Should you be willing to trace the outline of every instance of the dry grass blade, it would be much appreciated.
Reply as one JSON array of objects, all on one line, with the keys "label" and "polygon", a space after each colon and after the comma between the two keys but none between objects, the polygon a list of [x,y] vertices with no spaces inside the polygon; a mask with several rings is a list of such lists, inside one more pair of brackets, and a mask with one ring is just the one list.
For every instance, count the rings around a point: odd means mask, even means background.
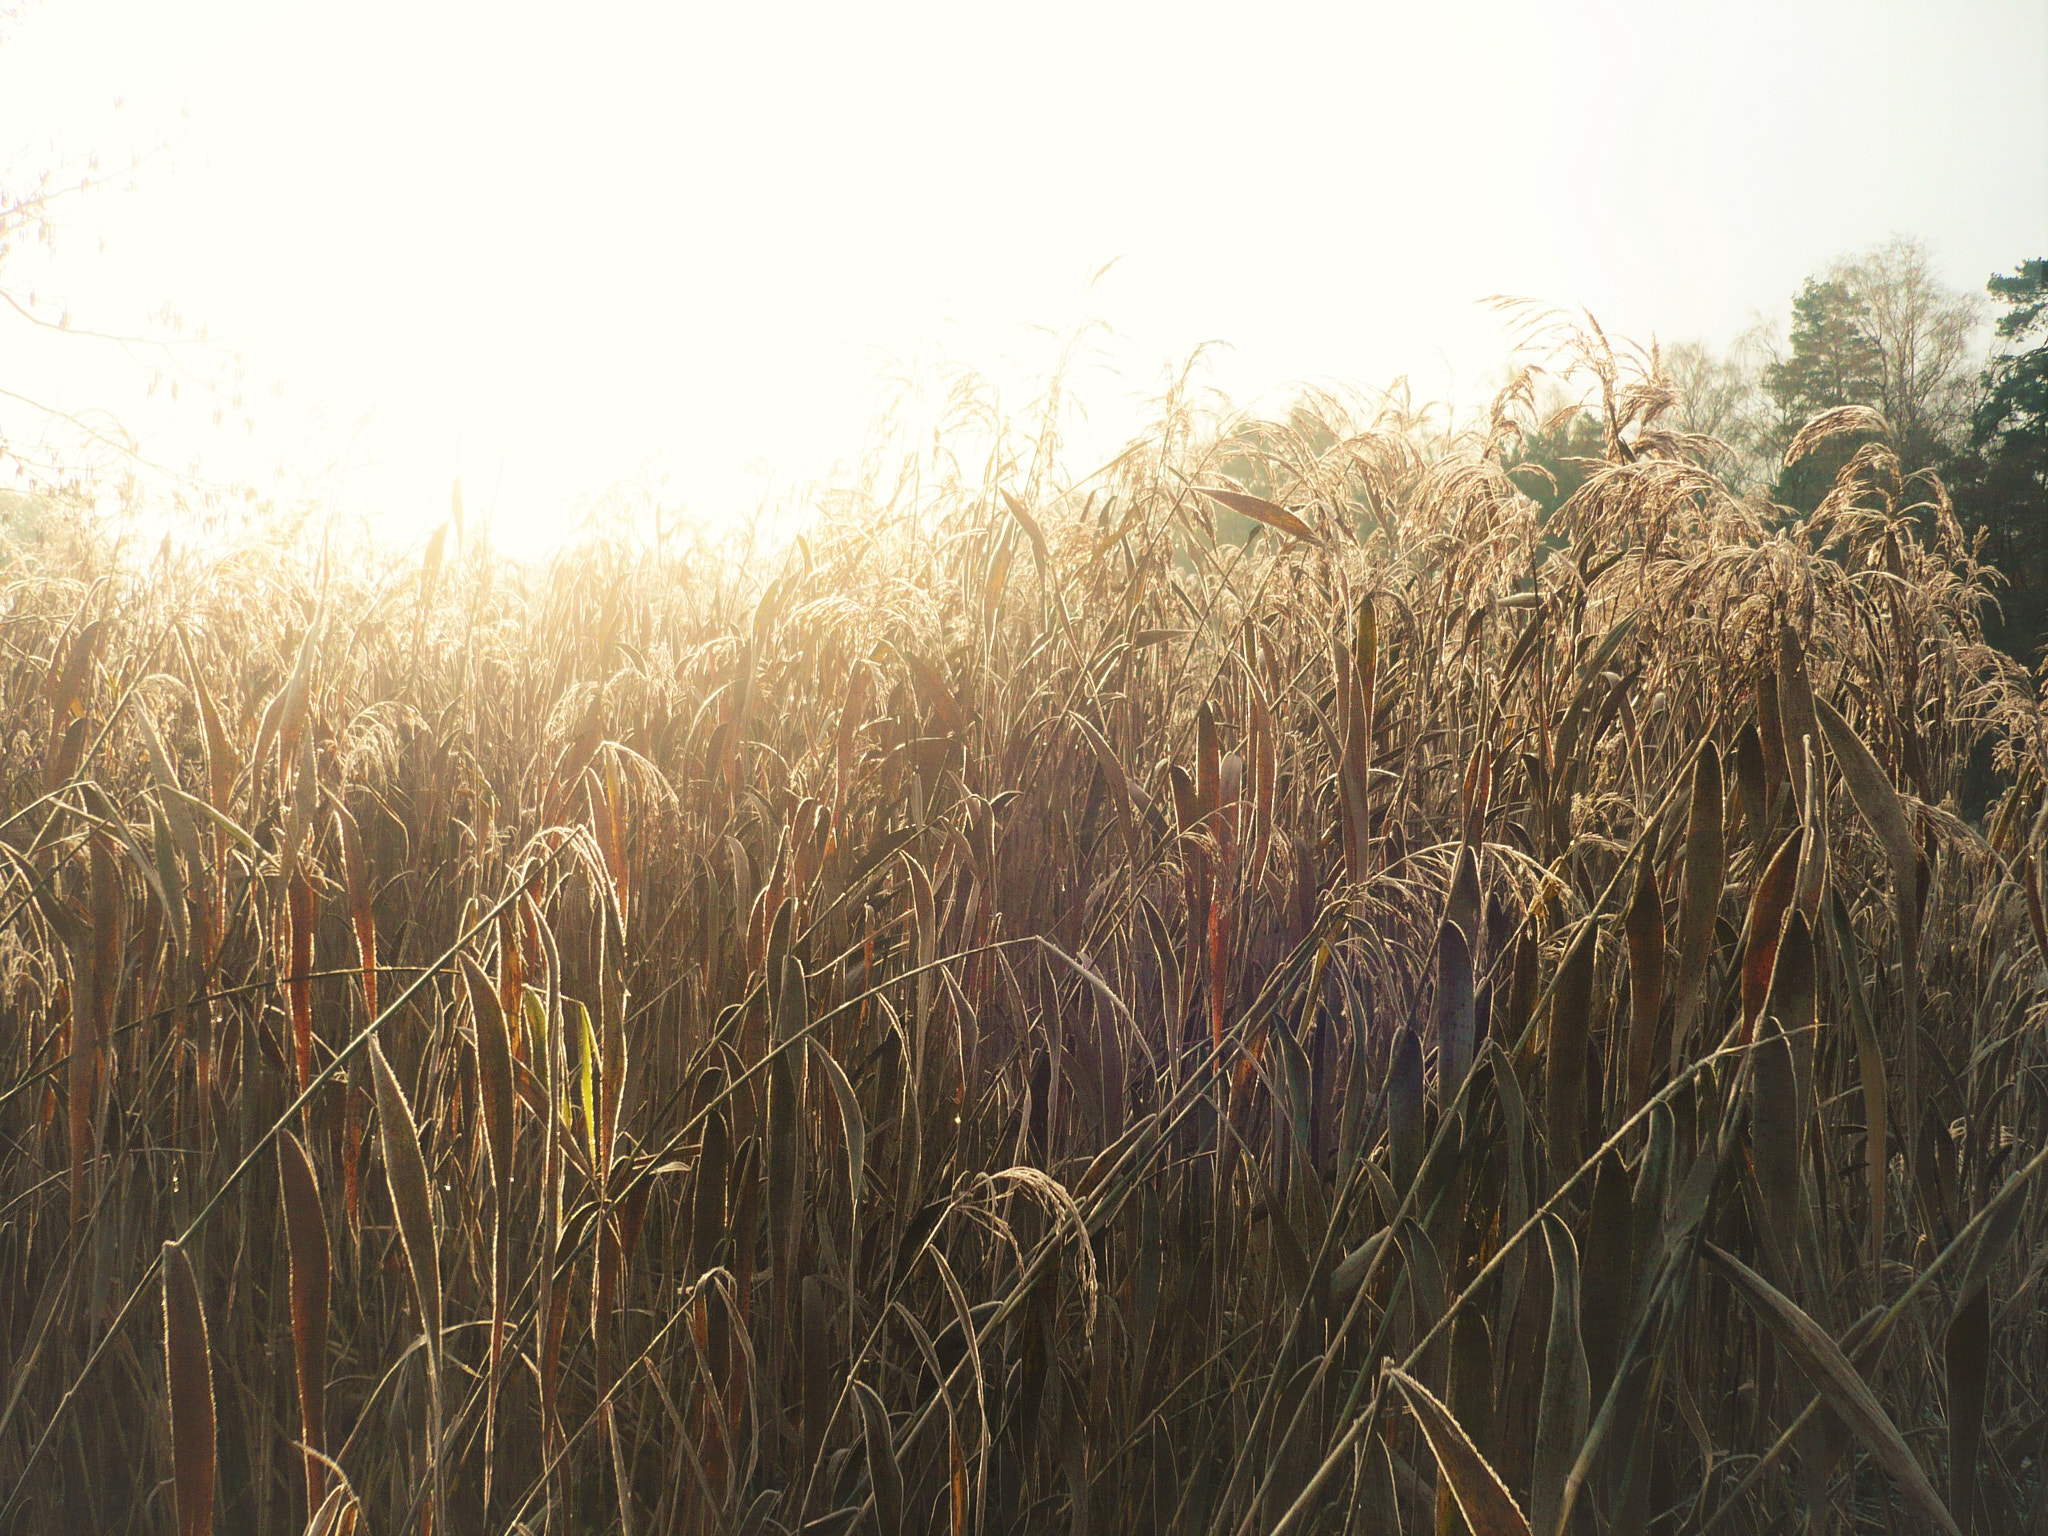
[{"label": "dry grass blade", "polygon": [[1323,541],[1299,516],[1276,503],[1242,491],[1206,486],[1200,488],[1203,494],[1223,506],[1255,522],[1307,542],[1319,544]]},{"label": "dry grass blade", "polygon": [[1893,872],[1910,899],[1918,855],[1910,813],[1888,776],[1868,747],[1829,701],[1823,698],[1814,699],[1815,713],[1842,772],[1852,800],[1879,838],[1891,862]]},{"label": "dry grass blade", "polygon": [[1395,1041],[1388,1089],[1391,1142],[1392,1175],[1397,1189],[1407,1191],[1421,1167],[1425,1141],[1423,1060],[1420,1044],[1412,1028],[1404,1026]]},{"label": "dry grass blade", "polygon": [[806,1485],[816,1474],[834,1399],[831,1390],[831,1329],[828,1300],[823,1280],[815,1274],[804,1277],[801,1290],[800,1345],[801,1362],[803,1455],[802,1477]]},{"label": "dry grass blade", "polygon": [[[1890,1097],[1881,1045],[1867,1008],[1858,994],[1852,992],[1850,1009],[1856,1035],[1857,1063],[1865,1123],[1864,1143],[1867,1207],[1863,1237],[1868,1266],[1874,1275],[1881,1270],[1887,1218],[1888,1173],[1891,1153],[1890,1123]],[[1852,987],[1862,987],[1852,970]],[[1847,957],[1847,966],[1854,968],[1854,955]]]},{"label": "dry grass blade", "polygon": [[1858,1435],[1877,1462],[1925,1516],[1950,1536],[1960,1536],[1959,1527],[1891,1418],[1884,1412],[1865,1380],[1831,1337],[1805,1312],[1761,1276],[1710,1242],[1702,1251],[1842,1420]]},{"label": "dry grass blade", "polygon": [[478,1100],[494,1194],[490,1264],[491,1314],[485,1421],[485,1503],[488,1508],[494,1459],[498,1400],[502,1385],[502,1358],[506,1330],[514,1126],[513,1056],[507,1020],[494,985],[466,953],[461,964],[475,1030]]},{"label": "dry grass blade", "polygon": [[1944,1332],[1943,1345],[1949,1420],[1949,1456],[1948,1503],[1967,1536],[1977,1501],[1977,1463],[1982,1439],[1991,1360],[1991,1328],[1988,1294],[1981,1286],[1961,1300]]},{"label": "dry grass blade", "polygon": [[784,1047],[769,1065],[766,1173],[769,1240],[777,1344],[792,1321],[800,1270],[800,1226],[806,1199],[804,1096],[809,1053],[801,1044],[809,1025],[808,987],[803,966],[793,955],[782,955],[774,1001],[773,1044]]},{"label": "dry grass blade", "polygon": [[878,1536],[899,1536],[903,1529],[904,1493],[901,1470],[886,1407],[877,1393],[863,1381],[855,1380],[851,1385],[861,1413],[864,1441]]},{"label": "dry grass blade", "polygon": [[1549,1167],[1553,1184],[1559,1183],[1579,1169],[1586,1115],[1587,1067],[1596,955],[1595,930],[1589,923],[1583,927],[1563,960],[1553,994],[1545,1045],[1545,1105]]},{"label": "dry grass blade", "polygon": [[354,1536],[359,1524],[361,1512],[360,1504],[350,1489],[344,1485],[338,1485],[328,1493],[309,1521],[305,1536]]},{"label": "dry grass blade", "polygon": [[1816,750],[1808,754],[1806,760],[1807,785],[1802,798],[1805,816],[1794,902],[1811,927],[1818,919],[1821,898],[1826,885],[1828,860],[1828,812],[1824,774],[1817,745],[1820,738],[1815,735]]},{"label": "dry grass blade", "polygon": [[1949,1423],[1949,1504],[1966,1532],[1971,1528],[1978,1501],[1978,1461],[1983,1435],[1992,1360],[1992,1320],[1988,1289],[1989,1276],[2015,1235],[2023,1208],[2026,1179],[2024,1173],[2003,1186],[1980,1217],[1982,1225],[1956,1291],[1959,1298],[1943,1337]]},{"label": "dry grass blade", "polygon": [[374,1018],[378,1012],[378,982],[375,920],[371,886],[357,824],[345,807],[336,806],[334,820],[343,855],[343,867],[352,928],[356,941],[365,1017]]},{"label": "dry grass blade", "polygon": [[1790,622],[1780,625],[1777,652],[1778,709],[1788,777],[1799,809],[1804,815],[1811,778],[1808,762],[1809,746],[1819,741],[1812,691],[1801,636]]},{"label": "dry grass blade", "polygon": [[949,1469],[948,1487],[949,1529],[953,1536],[967,1536],[970,1515],[968,1474],[965,1458],[957,1426],[949,1422],[948,1431]]},{"label": "dry grass blade", "polygon": [[1786,913],[1790,908],[1795,894],[1801,834],[1795,831],[1777,850],[1756,885],[1749,908],[1740,983],[1744,1044],[1751,1040],[1770,985]]},{"label": "dry grass blade", "polygon": [[850,1197],[857,1216],[865,1180],[867,1128],[858,1098],[844,1070],[824,1045],[814,1039],[811,1043],[812,1050],[832,1090],[837,1108],[846,1152]]},{"label": "dry grass blade", "polygon": [[[317,896],[303,869],[296,871],[289,884],[288,907],[289,956],[287,985],[296,1071],[295,1089],[303,1094],[313,1077],[314,1038],[312,1019],[312,979],[317,908]],[[306,1125],[310,1136],[312,1106],[306,1105]]]},{"label": "dry grass blade", "polygon": [[462,956],[462,968],[476,1033],[479,1103],[493,1184],[501,1202],[509,1198],[513,1155],[513,1063],[509,1026],[492,983],[470,957]]},{"label": "dry grass blade", "polygon": [[103,1065],[115,996],[121,985],[123,933],[122,916],[123,905],[118,856],[109,837],[96,833],[89,843],[89,884],[92,920],[89,935],[75,951],[67,1114],[70,1158],[71,1221],[75,1230],[83,1216],[96,1162],[95,1122],[99,1108]]},{"label": "dry grass blade", "polygon": [[1651,865],[1645,860],[1624,922],[1629,960],[1630,1030],[1628,1039],[1626,1108],[1631,1111],[1641,1107],[1649,1096],[1656,1067],[1656,1042],[1665,999],[1666,943],[1662,902]]},{"label": "dry grass blade", "polygon": [[381,1147],[391,1199],[422,1325],[432,1351],[437,1353],[441,1330],[441,1288],[439,1255],[430,1182],[409,1101],[377,1042],[371,1041],[369,1051],[375,1083]]},{"label": "dry grass blade", "polygon": [[308,1511],[319,1509],[325,1488],[327,1338],[331,1279],[331,1257],[321,1193],[310,1156],[297,1137],[287,1131],[279,1137],[280,1182],[288,1236],[292,1330],[304,1453],[304,1473]]},{"label": "dry grass blade", "polygon": [[1817,962],[1812,933],[1806,914],[1795,906],[1786,919],[1762,1011],[1776,1018],[1788,1041],[1796,1075],[1796,1129],[1803,1145],[1810,1131],[1816,1108],[1815,1072],[1817,1007]]},{"label": "dry grass blade", "polygon": [[176,1242],[165,1242],[161,1255],[166,1362],[174,1476],[174,1495],[180,1536],[211,1536],[216,1478],[215,1407],[208,1331],[196,1279],[188,1255]]},{"label": "dry grass blade", "polygon": [[431,1400],[429,1462],[434,1474],[436,1529],[445,1530],[445,1490],[441,1437],[441,1393],[442,1294],[440,1260],[430,1180],[409,1102],[377,1041],[368,1045],[375,1085],[381,1145],[387,1181],[418,1312],[426,1338]]},{"label": "dry grass blade", "polygon": [[1611,1148],[1598,1158],[1581,1269],[1581,1328],[1588,1370],[1590,1402],[1603,1402],[1613,1381],[1617,1357],[1630,1316],[1632,1298],[1641,1283],[1632,1263],[1634,1214],[1630,1179],[1619,1148]]},{"label": "dry grass blade", "polygon": [[1754,1055],[1751,1148],[1756,1180],[1760,1191],[1766,1252],[1772,1255],[1770,1268],[1785,1283],[1792,1277],[1799,1218],[1800,1129],[1796,1083],[1791,1050],[1777,1018],[1766,1014],[1761,1025]]},{"label": "dry grass blade", "polygon": [[1438,975],[1437,1031],[1440,1102],[1447,1105],[1454,1100],[1472,1064],[1475,1028],[1473,958],[1464,933],[1455,922],[1446,921],[1439,926],[1437,950]]},{"label": "dry grass blade", "polygon": [[[1917,882],[1919,856],[1911,816],[1903,800],[1866,744],[1827,699],[1815,698],[1815,711],[1853,800],[1885,849],[1890,864],[1901,971],[1899,993],[1903,1016],[1904,1099],[1907,1104],[1918,1104],[1918,1013],[1920,921]],[[1917,1143],[1910,1134],[1906,1139],[1909,1164],[1917,1154]]]},{"label": "dry grass blade", "polygon": [[1673,1031],[1674,1066],[1687,1043],[1691,1027],[1690,1011],[1701,992],[1712,948],[1714,928],[1726,875],[1721,761],[1718,750],[1711,741],[1703,746],[1695,763],[1685,842],[1684,875],[1679,916],[1678,971],[1674,997],[1677,1016]]},{"label": "dry grass blade", "polygon": [[1388,1367],[1387,1375],[1403,1394],[1449,1484],[1459,1510],[1473,1536],[1530,1536],[1531,1526],[1502,1481],[1446,1407],[1421,1382],[1397,1368]]},{"label": "dry grass blade", "polygon": [[1591,1404],[1590,1379],[1581,1326],[1578,1253],[1569,1228],[1556,1216],[1545,1216],[1542,1226],[1552,1274],[1551,1311],[1537,1422],[1537,1433],[1529,1517],[1534,1531],[1557,1534],[1566,1509],[1563,1501],[1568,1478],[1587,1435]]}]

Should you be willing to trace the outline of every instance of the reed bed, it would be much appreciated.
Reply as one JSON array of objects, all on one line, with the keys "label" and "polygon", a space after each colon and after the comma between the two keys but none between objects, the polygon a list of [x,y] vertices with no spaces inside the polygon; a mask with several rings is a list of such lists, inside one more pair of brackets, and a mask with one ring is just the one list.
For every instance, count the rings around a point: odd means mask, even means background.
[{"label": "reed bed", "polygon": [[[1677,1532],[2047,1530],[2048,1216],[2041,717],[2028,675],[1980,639],[1993,584],[1939,490],[1874,440],[1804,520],[1727,489],[1713,444],[1662,429],[1672,396],[1654,363],[1591,335],[1574,341],[1606,438],[1581,490],[1545,516],[1513,468],[1525,388],[1465,436],[1320,406],[1210,430],[1172,399],[1158,428],[1087,482],[1061,482],[1049,432],[988,432],[965,469],[943,442],[842,494],[770,564],[596,536],[536,567],[443,534],[406,555],[261,544],[124,562],[86,535],[8,566],[0,656],[0,1530],[300,1532]],[[1792,450],[1878,423],[1836,412]]]}]

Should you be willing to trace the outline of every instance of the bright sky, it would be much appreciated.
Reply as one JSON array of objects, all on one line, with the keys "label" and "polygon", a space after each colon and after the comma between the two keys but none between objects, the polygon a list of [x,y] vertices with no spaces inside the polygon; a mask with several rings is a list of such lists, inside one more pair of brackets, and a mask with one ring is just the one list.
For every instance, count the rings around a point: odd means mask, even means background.
[{"label": "bright sky", "polygon": [[[2039,0],[1888,3],[1164,5],[446,5],[37,0],[0,35],[0,162],[14,176],[55,159],[166,146],[134,186],[76,205],[56,252],[0,275],[69,305],[76,324],[122,327],[167,304],[246,356],[256,434],[211,432],[198,412],[143,407],[133,367],[0,318],[0,387],[139,423],[159,456],[250,477],[290,463],[285,483],[411,538],[444,517],[452,475],[510,539],[540,544],[610,484],[666,478],[665,499],[711,519],[740,512],[856,451],[892,374],[948,360],[980,367],[1021,403],[1065,332],[1097,319],[1116,333],[1082,389],[1106,438],[1193,346],[1223,340],[1207,378],[1240,402],[1271,398],[1297,380],[1379,385],[1407,373],[1420,394],[1475,400],[1503,359],[1500,321],[1474,301],[1502,291],[1589,306],[1611,331],[1726,342],[1832,257],[1899,232],[1923,236],[1958,287],[2048,250],[2048,7]],[[0,432],[29,429],[19,408],[0,398]]]}]

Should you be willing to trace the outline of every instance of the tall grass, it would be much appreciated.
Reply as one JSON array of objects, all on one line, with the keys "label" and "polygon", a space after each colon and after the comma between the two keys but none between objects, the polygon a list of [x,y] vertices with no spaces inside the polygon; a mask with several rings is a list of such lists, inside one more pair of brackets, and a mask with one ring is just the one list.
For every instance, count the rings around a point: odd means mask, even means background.
[{"label": "tall grass", "polygon": [[1730,494],[1710,444],[1659,429],[1670,395],[1655,366],[1576,338],[1608,432],[1605,459],[1547,522],[1509,471],[1525,391],[1509,390],[1487,430],[1447,440],[1323,407],[1205,432],[1180,406],[1092,481],[1061,490],[1044,442],[1004,436],[970,474],[936,451],[840,500],[769,569],[599,538],[534,569],[437,536],[421,558],[248,548],[123,565],[89,541],[15,565],[3,598],[0,977],[0,1528],[23,1531],[1417,1531],[2040,1530],[2048,1373],[2041,717],[2025,674],[1980,642],[1990,580],[1932,482],[1865,447],[1809,520]]}]

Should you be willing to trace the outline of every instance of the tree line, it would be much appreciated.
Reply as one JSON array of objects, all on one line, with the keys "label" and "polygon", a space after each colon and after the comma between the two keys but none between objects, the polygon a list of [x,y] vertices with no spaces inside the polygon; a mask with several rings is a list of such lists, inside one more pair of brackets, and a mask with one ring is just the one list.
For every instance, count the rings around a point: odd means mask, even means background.
[{"label": "tree line", "polygon": [[[1986,634],[2024,662],[2036,663],[2048,638],[2048,258],[2031,258],[1989,278],[1984,297],[1942,283],[1922,242],[1900,236],[1862,253],[1840,258],[1806,279],[1790,303],[1790,322],[1782,340],[1762,324],[1723,352],[1692,341],[1660,348],[1656,365],[1676,398],[1660,425],[1714,439],[1727,453],[1726,477],[1797,516],[1811,513],[1834,483],[1837,470],[1879,432],[1845,433],[1787,466],[1786,451],[1803,424],[1822,411],[1867,406],[1882,415],[1891,447],[1927,502],[1946,494],[1964,528],[1981,535],[1981,555],[2005,576],[1997,611],[1986,615]],[[1569,498],[1602,445],[1600,422],[1575,405],[1551,414],[1518,450],[1525,488],[1550,508]]]}]

